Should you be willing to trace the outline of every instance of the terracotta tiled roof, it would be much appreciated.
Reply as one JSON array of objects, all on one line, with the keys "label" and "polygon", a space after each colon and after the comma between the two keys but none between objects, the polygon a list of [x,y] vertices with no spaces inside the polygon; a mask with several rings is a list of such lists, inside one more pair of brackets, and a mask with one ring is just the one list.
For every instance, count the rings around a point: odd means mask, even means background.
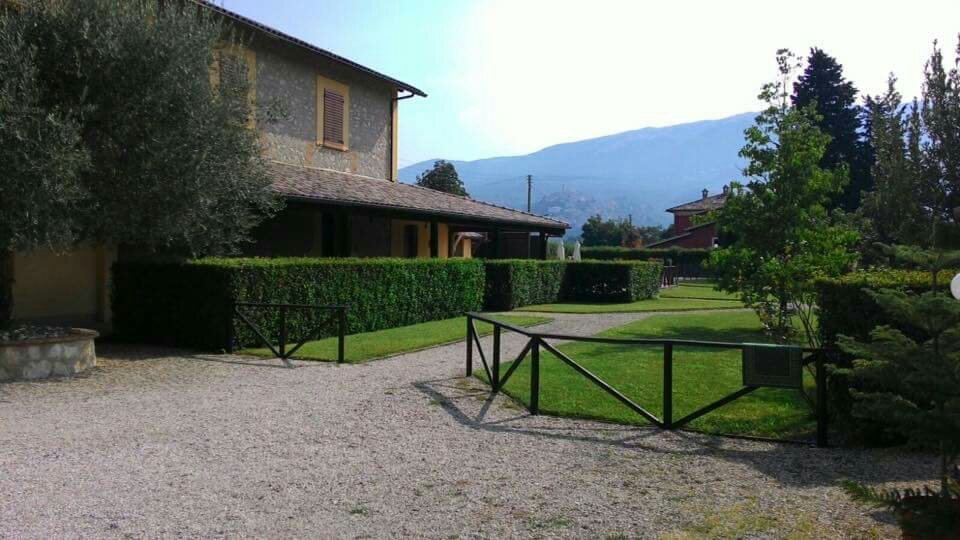
[{"label": "terracotta tiled roof", "polygon": [[697,212],[709,212],[721,208],[724,204],[727,197],[726,192],[721,194],[710,196],[694,201],[683,204],[666,210],[668,212],[684,211]]},{"label": "terracotta tiled roof", "polygon": [[566,229],[570,226],[562,221],[413,185],[331,170],[271,162],[269,166],[273,181],[274,189],[286,197],[342,205],[391,209],[472,221],[519,225],[549,229]]}]

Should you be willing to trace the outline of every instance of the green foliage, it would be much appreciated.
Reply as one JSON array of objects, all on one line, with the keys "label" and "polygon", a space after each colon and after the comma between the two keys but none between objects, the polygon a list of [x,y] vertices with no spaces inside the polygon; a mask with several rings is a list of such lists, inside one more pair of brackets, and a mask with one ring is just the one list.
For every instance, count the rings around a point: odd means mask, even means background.
[{"label": "green foliage", "polygon": [[[891,321],[892,325],[878,326],[870,334],[870,339],[865,341],[842,335],[837,338],[840,348],[855,358],[852,369],[840,370],[853,381],[851,393],[855,400],[852,414],[884,424],[913,443],[938,450],[941,457],[941,497],[948,497],[950,492],[948,473],[960,456],[960,303],[938,287],[940,273],[944,266],[960,266],[960,252],[924,251],[914,247],[889,248],[893,256],[914,264],[925,263],[930,269],[929,290],[919,294],[910,294],[900,290],[884,289],[867,292]],[[893,325],[906,325],[919,331],[919,337],[911,336]]]},{"label": "green foliage", "polygon": [[585,246],[639,246],[655,242],[665,238],[669,235],[662,226],[634,226],[631,221],[622,218],[618,219],[612,218],[605,220],[598,214],[587,219],[582,228],[582,241]]},{"label": "green foliage", "polygon": [[812,48],[806,62],[806,67],[793,86],[792,105],[798,109],[813,108],[817,113],[814,123],[829,139],[819,164],[823,169],[830,170],[845,168],[850,171],[850,180],[828,205],[849,212],[853,212],[859,207],[861,192],[870,189],[871,181],[867,163],[863,163],[863,151],[858,132],[860,128],[859,109],[856,104],[857,91],[853,84],[844,78],[842,67],[835,58],[817,48]]},{"label": "green foliage", "polygon": [[234,41],[207,10],[151,0],[71,0],[26,2],[21,10],[0,10],[0,160],[5,166],[0,182],[0,251],[49,247],[61,251],[80,241],[123,243],[202,254],[229,252],[247,238],[247,232],[276,207],[255,131],[247,126],[252,114],[246,68],[224,63],[217,88],[211,86],[210,70],[216,43]]},{"label": "green foliage", "polygon": [[869,251],[869,247],[878,242],[888,244],[927,243],[929,218],[919,187],[922,167],[919,148],[918,113],[915,107],[908,118],[904,118],[904,108],[895,86],[896,79],[891,76],[888,82],[888,90],[883,96],[867,97],[866,106],[869,116],[871,150],[873,155],[872,176],[875,189],[864,194],[859,214],[867,220],[863,228],[863,241],[870,259],[876,258],[876,254]]},{"label": "green foliage", "polygon": [[651,262],[613,262],[588,261],[567,263],[564,279],[564,288],[561,299],[578,302],[596,301],[601,302],[629,302],[656,297],[661,283],[662,264]]},{"label": "green foliage", "polygon": [[484,305],[487,310],[508,311],[526,305],[556,302],[562,296],[565,272],[568,263],[559,260],[553,261],[519,260],[484,260],[486,277]]},{"label": "green foliage", "polygon": [[660,260],[666,265],[673,265],[681,267],[680,275],[686,277],[703,277],[709,275],[703,265],[710,258],[710,250],[702,249],[668,248],[664,249],[654,248],[637,248],[607,247],[602,246],[598,247],[582,247],[581,254],[583,259],[608,260]]},{"label": "green foliage", "polygon": [[[916,337],[922,337],[921,330],[909,324],[897,323],[884,311],[874,298],[874,293],[882,289],[894,290],[905,293],[920,293],[931,289],[931,277],[929,273],[915,270],[905,270],[886,269],[882,270],[858,271],[834,278],[823,278],[816,280],[815,286],[817,293],[815,302],[818,307],[819,333],[821,341],[826,344],[835,344],[839,334],[847,335],[859,340],[866,340],[874,328],[885,325],[894,325],[902,331]],[[946,291],[947,283],[938,283],[938,290]]]},{"label": "green foliage", "polygon": [[555,303],[562,300],[612,302],[630,302],[655,296],[659,288],[662,265],[652,262],[577,262],[522,260],[489,260],[485,262],[486,280],[485,308],[489,310],[510,310],[527,305]]},{"label": "green foliage", "polygon": [[453,164],[444,160],[439,160],[434,163],[433,168],[418,175],[416,181],[416,185],[423,187],[456,195],[463,196],[469,196],[469,195]]},{"label": "green foliage", "polygon": [[[348,305],[348,333],[364,332],[453,317],[482,308],[484,277],[483,263],[477,260],[447,259],[220,259],[213,258],[179,263],[121,262],[114,265],[113,304],[115,332],[121,339],[215,350],[224,348],[232,316],[230,307],[234,301],[336,305]],[[307,336],[319,317],[290,313],[290,340]],[[278,313],[248,311],[253,319],[275,337],[278,331]],[[233,331],[240,345],[256,345],[250,332],[237,321],[233,321]],[[335,328],[329,325],[321,337],[335,334]]]},{"label": "green foliage", "polygon": [[756,124],[746,130],[746,143],[739,155],[749,160],[744,172],[751,180],[744,186],[734,183],[725,205],[716,213],[721,230],[735,239],[728,247],[713,250],[709,267],[717,274],[721,290],[740,292],[745,303],[756,310],[768,331],[782,340],[788,340],[795,327],[792,322],[794,315],[799,318],[810,342],[816,343],[813,300],[815,291],[811,282],[815,277],[839,275],[849,269],[856,257],[849,249],[856,239],[855,233],[831,219],[824,207],[846,184],[846,169],[825,170],[820,165],[830,138],[816,127],[817,116],[812,108],[796,108],[788,105],[785,87],[791,76],[794,60],[789,51],[780,51],[777,56],[781,80],[765,85],[760,95],[769,105],[756,119]]}]

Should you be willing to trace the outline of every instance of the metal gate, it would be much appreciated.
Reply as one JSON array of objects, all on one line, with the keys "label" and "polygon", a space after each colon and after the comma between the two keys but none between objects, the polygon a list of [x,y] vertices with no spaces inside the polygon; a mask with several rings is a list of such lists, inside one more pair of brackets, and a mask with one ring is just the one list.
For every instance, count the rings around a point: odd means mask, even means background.
[{"label": "metal gate", "polygon": [[[826,363],[828,359],[828,350],[771,345],[688,340],[654,339],[635,339],[579,336],[533,332],[477,313],[467,313],[467,328],[466,375],[472,376],[475,347],[494,393],[499,392],[524,360],[529,356],[531,365],[529,413],[539,415],[540,387],[540,356],[542,349],[547,351],[625,406],[660,428],[671,430],[681,428],[694,420],[760,388],[793,388],[803,393],[802,372],[805,367],[813,365],[816,382],[816,397],[812,400],[815,404],[816,427],[816,446],[824,447],[828,446],[828,419]],[[663,391],[662,418],[657,417],[555,347],[548,340],[643,346],[661,346],[663,354]],[[673,354],[675,346],[690,346],[743,351],[743,382],[741,388],[678,419],[673,418]],[[505,373],[501,373],[501,337],[503,329],[525,336],[527,343]],[[493,328],[493,343],[490,363],[482,347],[475,325],[477,320],[491,324]]]},{"label": "metal gate", "polygon": [[[322,331],[329,325],[336,323],[338,343],[337,364],[343,363],[345,355],[346,306],[272,303],[240,302],[235,302],[232,312],[257,338],[259,343],[265,346],[288,367],[294,367],[290,359],[304,344],[318,338]],[[288,348],[288,315],[289,311],[325,311],[330,312],[329,316],[313,326],[309,332],[291,348]],[[251,320],[248,311],[258,311],[273,310],[277,311],[279,316],[279,330],[275,348],[272,340],[265,336],[266,332]],[[233,328],[233,319],[231,317],[228,332],[227,352],[233,352],[235,339]]]}]

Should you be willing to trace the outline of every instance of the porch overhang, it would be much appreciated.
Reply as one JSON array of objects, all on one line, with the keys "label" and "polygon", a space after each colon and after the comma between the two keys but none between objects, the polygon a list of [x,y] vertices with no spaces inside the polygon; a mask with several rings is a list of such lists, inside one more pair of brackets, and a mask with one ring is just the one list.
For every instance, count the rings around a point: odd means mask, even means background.
[{"label": "porch overhang", "polygon": [[563,236],[570,225],[562,221],[412,185],[325,169],[313,168],[273,162],[270,166],[274,189],[288,201],[309,205],[331,212],[348,210],[392,218],[445,223],[453,231],[525,232],[538,233],[545,236]]}]

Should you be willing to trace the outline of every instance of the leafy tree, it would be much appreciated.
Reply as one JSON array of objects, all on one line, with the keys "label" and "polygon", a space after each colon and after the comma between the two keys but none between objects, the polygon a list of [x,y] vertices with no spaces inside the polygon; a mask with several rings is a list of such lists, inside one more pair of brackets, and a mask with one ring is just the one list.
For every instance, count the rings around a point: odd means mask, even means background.
[{"label": "leafy tree", "polygon": [[867,98],[865,106],[869,112],[870,124],[870,143],[873,155],[872,176],[874,183],[874,189],[863,194],[862,208],[858,212],[867,219],[863,239],[867,246],[877,242],[885,244],[918,244],[928,240],[925,233],[929,219],[919,191],[921,166],[918,153],[919,136],[916,132],[917,108],[905,119],[901,97],[895,87],[896,79],[891,75],[888,81],[888,88],[885,94]]},{"label": "leafy tree", "polygon": [[582,234],[581,238],[585,246],[620,246],[623,240],[625,220],[604,220],[599,214],[589,217],[582,227]]},{"label": "leafy tree", "polygon": [[444,160],[439,160],[434,163],[433,168],[418,175],[415,183],[419,186],[456,195],[468,197],[469,195],[453,164]]},{"label": "leafy tree", "polygon": [[599,214],[589,217],[582,228],[582,235],[581,239],[586,246],[613,246],[640,247],[657,241],[665,237],[665,229],[661,226],[634,226],[629,220],[613,218],[605,220]]},{"label": "leafy tree", "polygon": [[743,173],[750,178],[746,184],[734,183],[726,203],[716,214],[721,231],[733,239],[727,247],[713,250],[709,264],[718,275],[720,289],[741,293],[746,304],[755,309],[769,332],[785,341],[793,332],[793,315],[798,316],[810,342],[817,342],[813,316],[815,292],[811,283],[813,276],[838,275],[848,269],[856,257],[849,248],[856,239],[855,233],[835,223],[825,208],[833,196],[841,191],[846,181],[846,168],[842,165],[835,170],[824,169],[820,164],[830,139],[816,127],[817,116],[812,107],[797,108],[790,105],[785,88],[797,63],[790,51],[780,50],[777,56],[780,79],[764,86],[759,97],[767,103],[766,109],[757,116],[756,123],[745,131],[746,143],[739,154],[749,161]]},{"label": "leafy tree", "polygon": [[[150,0],[47,0],[20,4],[20,9],[0,8],[0,68],[3,72],[0,95],[0,162],[5,163],[0,181],[0,252],[7,261],[0,268],[8,268],[11,251],[44,247],[64,251],[79,242],[127,244],[194,254],[229,253],[247,238],[248,231],[277,208],[256,132],[248,127],[253,111],[246,69],[237,62],[220,62],[219,82],[215,84],[210,74],[217,45],[237,43],[210,11],[191,4]],[[9,275],[0,279],[0,324],[10,318]],[[275,117],[275,107],[262,107],[262,122]]]},{"label": "leafy tree", "polygon": [[857,90],[852,83],[844,78],[842,68],[835,58],[817,48],[812,48],[808,57],[805,69],[793,86],[792,104],[798,108],[815,107],[818,115],[815,123],[830,139],[820,163],[823,169],[834,170],[845,164],[849,171],[850,180],[842,192],[834,197],[830,204],[851,213],[859,207],[861,192],[871,187],[869,165],[865,161],[858,131],[861,127],[859,109],[856,105]]}]

